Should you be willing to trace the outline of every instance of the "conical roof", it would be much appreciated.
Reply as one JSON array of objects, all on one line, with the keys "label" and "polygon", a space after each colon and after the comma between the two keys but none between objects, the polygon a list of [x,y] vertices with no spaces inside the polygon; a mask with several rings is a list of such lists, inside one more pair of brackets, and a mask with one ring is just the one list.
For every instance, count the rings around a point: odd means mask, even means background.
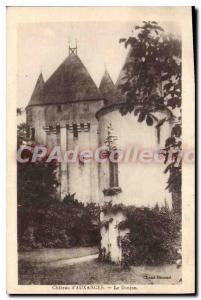
[{"label": "conical roof", "polygon": [[115,87],[119,95],[122,94],[120,95],[124,94],[122,92],[122,83],[123,85],[126,81],[127,70],[126,70],[125,66],[128,64],[133,62],[134,58],[131,54],[131,49],[130,49],[127,55],[123,66],[121,70],[117,80],[115,84]]},{"label": "conical roof", "polygon": [[42,94],[43,89],[44,85],[44,81],[42,73],[41,72],[38,78],[33,92],[30,100],[28,105],[38,104],[36,103],[39,101],[40,97]]},{"label": "conical roof", "polygon": [[122,90],[122,86],[126,81],[127,70],[126,70],[125,66],[130,63],[133,62],[133,56],[131,55],[132,51],[132,49],[130,49],[126,57],[125,61],[117,79],[117,80],[115,84],[116,98],[116,102],[125,102],[126,100],[126,98]]},{"label": "conical roof", "polygon": [[93,80],[85,67],[82,62],[76,54],[70,54],[45,83],[43,87],[43,90],[39,97],[30,103],[29,105],[40,104],[38,105],[51,104],[58,104],[72,102],[88,100],[96,100],[101,99],[101,95]]},{"label": "conical roof", "polygon": [[115,93],[115,86],[107,70],[105,70],[105,72],[101,80],[100,84],[99,89],[104,99],[108,101],[114,101]]}]

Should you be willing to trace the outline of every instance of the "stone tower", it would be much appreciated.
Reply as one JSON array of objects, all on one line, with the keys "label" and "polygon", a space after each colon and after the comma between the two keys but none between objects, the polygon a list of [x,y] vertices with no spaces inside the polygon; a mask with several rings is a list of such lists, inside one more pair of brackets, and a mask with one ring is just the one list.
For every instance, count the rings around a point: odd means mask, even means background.
[{"label": "stone tower", "polygon": [[[121,239],[128,233],[128,229],[119,230],[119,224],[127,218],[120,207],[124,206],[146,207],[153,208],[156,204],[160,207],[167,205],[172,208],[172,200],[170,194],[166,189],[167,183],[167,175],[164,174],[164,163],[153,159],[155,152],[164,148],[165,140],[169,136],[172,124],[165,122],[158,132],[157,122],[155,121],[153,126],[147,126],[146,122],[139,122],[136,116],[132,112],[125,115],[120,114],[120,109],[125,105],[125,99],[121,94],[121,86],[124,82],[125,74],[125,70],[123,67],[114,89],[107,72],[105,75],[103,82],[107,87],[101,89],[103,93],[113,95],[112,97],[108,97],[108,101],[96,114],[99,124],[99,146],[107,145],[109,154],[117,152],[122,152],[122,160],[116,162],[108,161],[99,165],[99,191],[100,205],[102,209],[100,218],[101,222],[101,253],[104,259],[108,259],[117,263],[121,262],[122,258],[122,254]],[[153,156],[146,161],[139,160],[139,151],[146,151],[145,156],[150,153]],[[131,59],[128,53],[125,64]],[[164,118],[164,115],[158,116],[158,120]],[[138,151],[137,160],[135,155],[136,151]]]},{"label": "stone tower", "polygon": [[[69,55],[45,83],[41,73],[39,77],[29,103],[26,109],[27,117],[27,122],[30,127],[31,137],[36,143],[45,145],[50,149],[56,145],[60,146],[63,151],[78,149],[78,153],[84,150],[95,149],[98,145],[98,122],[94,114],[104,105],[104,100],[99,90],[80,59],[77,54],[77,49],[73,48],[69,48]],[[59,192],[61,199],[68,193],[76,193],[76,198],[84,203],[89,202],[98,202],[98,173],[97,164],[93,161],[89,164],[83,164],[79,159],[79,154],[76,162],[70,163],[62,162],[58,170],[59,188]]]}]

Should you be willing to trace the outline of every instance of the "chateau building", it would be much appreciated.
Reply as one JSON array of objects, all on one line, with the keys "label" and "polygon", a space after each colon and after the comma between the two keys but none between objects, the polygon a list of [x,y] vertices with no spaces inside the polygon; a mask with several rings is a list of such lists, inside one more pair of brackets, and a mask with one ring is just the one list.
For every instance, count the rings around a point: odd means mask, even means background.
[{"label": "chateau building", "polygon": [[[165,140],[169,135],[172,124],[166,122],[158,129],[157,124],[148,127],[145,122],[139,123],[133,113],[122,116],[119,110],[125,101],[120,88],[124,75],[123,67],[115,85],[106,69],[98,88],[77,54],[77,48],[69,48],[69,55],[45,83],[42,74],[40,75],[26,110],[27,122],[30,127],[31,139],[40,144],[45,145],[50,149],[57,144],[64,151],[76,150],[76,146],[80,151],[88,149],[94,151],[99,147],[108,146],[110,150],[120,149],[124,155],[135,155],[135,151],[143,149],[155,151],[164,147]],[[168,205],[171,209],[172,203],[170,195],[165,188],[167,180],[164,170],[164,164],[160,162],[140,162],[129,158],[126,162],[114,163],[108,160],[102,164],[93,159],[88,163],[82,163],[79,159],[73,163],[62,162],[58,170],[59,188],[58,192],[61,200],[68,194],[76,193],[76,198],[84,203],[95,202],[101,205],[105,203],[120,204],[151,207]],[[101,222],[109,224],[101,229],[102,240],[101,245],[106,254],[110,253],[111,259],[116,262],[121,261],[121,248],[118,242],[118,237],[125,234],[125,232],[119,232],[116,225],[124,219],[123,214],[107,215],[101,212]],[[126,61],[130,59],[128,54]]]}]

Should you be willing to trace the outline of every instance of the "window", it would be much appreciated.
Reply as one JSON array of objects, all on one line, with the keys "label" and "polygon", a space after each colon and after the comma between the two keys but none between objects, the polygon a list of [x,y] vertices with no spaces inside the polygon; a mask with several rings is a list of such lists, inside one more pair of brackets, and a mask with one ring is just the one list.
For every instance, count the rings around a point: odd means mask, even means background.
[{"label": "window", "polygon": [[56,137],[57,145],[60,145],[60,125],[56,125]]},{"label": "window", "polygon": [[60,112],[62,111],[61,106],[62,105],[58,105],[57,108],[57,112],[61,113]]},{"label": "window", "polygon": [[31,140],[33,140],[34,142],[35,138],[35,128],[31,128]]},{"label": "window", "polygon": [[80,126],[81,130],[84,131],[84,123],[81,123]]},{"label": "window", "polygon": [[160,141],[160,127],[157,127],[156,131],[157,129],[157,142],[159,145]]},{"label": "window", "polygon": [[118,165],[117,161],[116,163],[109,161],[109,166],[110,182],[110,187],[118,187]]},{"label": "window", "polygon": [[56,125],[56,134],[59,134],[60,132],[60,125]]},{"label": "window", "polygon": [[78,138],[78,133],[77,124],[73,124],[73,134],[74,138]]}]

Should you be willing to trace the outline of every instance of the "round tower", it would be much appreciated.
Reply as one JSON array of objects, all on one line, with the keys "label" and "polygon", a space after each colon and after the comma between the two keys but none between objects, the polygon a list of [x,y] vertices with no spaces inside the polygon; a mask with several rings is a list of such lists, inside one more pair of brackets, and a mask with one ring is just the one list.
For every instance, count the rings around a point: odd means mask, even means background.
[{"label": "round tower", "polygon": [[[164,157],[159,156],[159,150],[164,148],[165,140],[170,135],[171,126],[168,122],[164,122],[163,126],[158,129],[156,121],[152,126],[147,126],[146,122],[138,122],[138,117],[131,114],[121,115],[120,110],[125,104],[124,97],[121,96],[119,88],[120,82],[124,75],[120,74],[115,91],[107,74],[104,83],[105,98],[107,98],[106,105],[99,110],[96,115],[99,123],[99,145],[102,149],[101,158],[105,157],[99,165],[99,190],[100,204],[102,209],[101,216],[101,254],[105,259],[109,259],[114,262],[119,263],[122,259],[121,239],[128,233],[128,230],[119,230],[118,226],[126,217],[121,208],[123,206],[147,207],[152,208],[156,206],[162,207],[167,205],[171,208],[172,204],[170,194],[166,191],[167,181],[167,177],[164,173]],[[110,97],[110,91],[112,87],[113,95],[112,100]],[[157,117],[162,119],[165,115],[158,115]]]}]

